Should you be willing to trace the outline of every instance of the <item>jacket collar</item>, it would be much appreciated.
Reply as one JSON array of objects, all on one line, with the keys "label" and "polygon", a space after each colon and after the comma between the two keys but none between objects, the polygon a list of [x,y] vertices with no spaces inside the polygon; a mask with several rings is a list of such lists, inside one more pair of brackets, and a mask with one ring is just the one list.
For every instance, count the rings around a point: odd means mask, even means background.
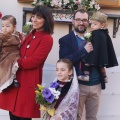
[{"label": "jacket collar", "polygon": [[78,50],[78,45],[76,36],[75,35],[73,30],[71,33],[70,31],[70,43],[72,46],[74,51]]}]

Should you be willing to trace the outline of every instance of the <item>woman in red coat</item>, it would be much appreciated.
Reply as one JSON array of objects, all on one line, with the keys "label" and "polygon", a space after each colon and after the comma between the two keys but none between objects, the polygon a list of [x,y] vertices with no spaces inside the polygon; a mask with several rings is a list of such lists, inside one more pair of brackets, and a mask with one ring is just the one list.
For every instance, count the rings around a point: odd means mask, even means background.
[{"label": "woman in red coat", "polygon": [[35,99],[35,89],[37,84],[41,84],[42,80],[42,69],[45,61],[52,47],[53,43],[53,39],[51,36],[51,35],[53,32],[54,24],[54,20],[52,14],[48,8],[43,6],[37,6],[33,9],[32,13],[31,22],[32,20],[33,29],[32,31],[26,38],[20,49],[20,54],[21,58],[18,61],[19,69],[17,73],[17,80],[19,81],[20,85],[18,88],[11,86],[5,90],[0,94],[0,108],[6,110],[8,110],[10,115],[10,120],[32,120],[32,118],[39,118],[40,116],[39,106],[36,104]]}]

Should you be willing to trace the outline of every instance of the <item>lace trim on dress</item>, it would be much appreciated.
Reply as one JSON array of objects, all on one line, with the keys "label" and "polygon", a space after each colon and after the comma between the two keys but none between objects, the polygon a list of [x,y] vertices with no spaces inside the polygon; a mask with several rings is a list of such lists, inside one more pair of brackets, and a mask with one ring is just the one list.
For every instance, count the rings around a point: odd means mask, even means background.
[{"label": "lace trim on dress", "polygon": [[16,61],[13,66],[12,69],[12,71],[10,79],[5,82],[0,88],[0,93],[5,89],[12,84],[13,80],[14,79],[16,75],[16,71],[17,71],[19,67],[17,61]]}]

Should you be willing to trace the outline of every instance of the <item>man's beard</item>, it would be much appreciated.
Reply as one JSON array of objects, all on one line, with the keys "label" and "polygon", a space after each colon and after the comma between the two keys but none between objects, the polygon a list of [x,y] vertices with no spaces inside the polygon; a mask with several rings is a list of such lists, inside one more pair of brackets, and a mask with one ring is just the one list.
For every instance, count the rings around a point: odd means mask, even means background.
[{"label": "man's beard", "polygon": [[87,28],[85,26],[84,29],[79,29],[78,27],[74,27],[75,31],[79,33],[84,33],[85,32]]}]

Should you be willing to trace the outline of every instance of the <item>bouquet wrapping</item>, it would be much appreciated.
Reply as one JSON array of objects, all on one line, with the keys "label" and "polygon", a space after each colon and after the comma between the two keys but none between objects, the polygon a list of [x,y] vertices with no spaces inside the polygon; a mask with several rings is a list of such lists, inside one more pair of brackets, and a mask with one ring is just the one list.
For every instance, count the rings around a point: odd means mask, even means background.
[{"label": "bouquet wrapping", "polygon": [[51,116],[55,115],[54,114],[55,109],[54,108],[56,102],[59,97],[60,93],[60,91],[55,89],[59,86],[59,83],[56,81],[55,81],[51,83],[49,88],[45,88],[44,86],[37,84],[37,87],[35,91],[36,95],[36,103],[40,104],[41,106],[42,107],[39,109],[43,111],[42,118],[44,118],[46,114],[50,115]]}]

